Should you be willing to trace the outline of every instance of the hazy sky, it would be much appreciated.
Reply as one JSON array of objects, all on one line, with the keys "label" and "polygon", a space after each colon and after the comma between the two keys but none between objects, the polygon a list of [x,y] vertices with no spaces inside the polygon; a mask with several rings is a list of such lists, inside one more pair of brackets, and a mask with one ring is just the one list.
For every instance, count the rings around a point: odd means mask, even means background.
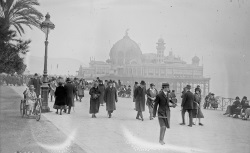
[{"label": "hazy sky", "polygon": [[[205,76],[211,77],[211,90],[218,95],[234,97],[236,95],[247,94],[250,89],[245,82],[249,80],[250,71],[248,67],[243,65],[249,65],[250,37],[250,2],[246,0],[206,0],[103,0],[40,0],[41,6],[37,8],[45,15],[48,11],[51,16],[51,20],[55,25],[55,29],[49,34],[49,57],[68,58],[76,59],[88,65],[89,57],[94,56],[96,60],[105,60],[109,58],[109,52],[112,45],[122,38],[125,34],[125,30],[129,28],[129,34],[130,38],[139,43],[143,53],[156,52],[156,42],[161,37],[165,40],[166,44],[165,56],[172,49],[175,55],[179,56],[188,63],[191,63],[192,56],[196,55],[203,59]],[[25,37],[32,40],[29,56],[33,56],[44,57],[44,34],[37,29],[32,30],[28,30]],[[240,84],[245,86],[243,91],[239,91],[237,86],[237,92],[234,91],[235,86],[230,87],[232,81],[235,85]],[[229,90],[233,88],[231,93]]]}]

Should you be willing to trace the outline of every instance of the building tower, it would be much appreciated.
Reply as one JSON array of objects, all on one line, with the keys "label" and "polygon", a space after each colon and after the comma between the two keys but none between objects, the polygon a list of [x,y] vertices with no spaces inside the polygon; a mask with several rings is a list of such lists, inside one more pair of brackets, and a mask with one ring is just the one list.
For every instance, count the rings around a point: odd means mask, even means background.
[{"label": "building tower", "polygon": [[192,58],[192,64],[196,66],[200,66],[199,65],[200,60],[199,57],[195,56]]},{"label": "building tower", "polygon": [[157,63],[164,63],[164,57],[165,45],[164,47],[165,44],[163,39],[161,37],[156,44],[158,45],[156,46],[157,52]]}]

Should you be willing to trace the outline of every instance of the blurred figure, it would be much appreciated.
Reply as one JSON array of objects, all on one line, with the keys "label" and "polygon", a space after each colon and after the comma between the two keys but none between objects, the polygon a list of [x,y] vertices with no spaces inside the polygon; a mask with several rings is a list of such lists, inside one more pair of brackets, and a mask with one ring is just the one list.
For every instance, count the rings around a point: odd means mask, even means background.
[{"label": "blurred figure", "polygon": [[[135,90],[138,86],[138,82],[135,82],[133,89],[133,102],[137,101],[136,100],[134,94]],[[136,102],[135,104],[135,106],[134,111],[136,107]]]},{"label": "blurred figure", "polygon": [[147,96],[147,100],[146,105],[147,105],[149,109],[149,113],[150,115],[149,117],[151,121],[153,118],[153,110],[154,104],[156,97],[156,96],[158,93],[159,92],[155,89],[155,85],[152,83],[151,82],[150,86],[149,90],[148,88],[146,92]]},{"label": "blurred figure", "polygon": [[40,92],[41,92],[40,88],[42,84],[42,82],[37,73],[35,73],[33,79],[31,79],[30,84],[31,85],[33,85],[35,89],[36,95],[39,99],[40,96]]},{"label": "blurred figure", "polygon": [[191,86],[189,85],[186,86],[187,91],[186,92],[183,96],[181,107],[182,107],[182,112],[181,110],[182,114],[181,112],[182,116],[182,123],[179,125],[185,125],[185,112],[187,111],[189,114],[189,124],[188,126],[192,127],[193,123],[192,112],[194,100],[194,96],[192,92],[189,90],[191,90]]},{"label": "blurred figure", "polygon": [[78,96],[80,100],[81,103],[82,97],[84,97],[85,84],[85,80],[84,79],[80,79],[79,83],[77,87],[78,87],[77,92],[78,92]]},{"label": "blurred figure", "polygon": [[106,103],[106,109],[108,112],[109,118],[111,118],[113,111],[116,110],[116,104],[114,103],[118,102],[117,93],[117,91],[115,87],[114,89],[112,82],[110,82],[109,81],[108,86],[105,90],[104,96],[104,100]]},{"label": "blurred figure", "polygon": [[50,89],[51,103],[53,99],[54,96],[55,98],[55,92],[57,85],[57,83],[55,77],[52,77],[52,79],[50,83]]},{"label": "blurred figure", "polygon": [[[71,78],[67,78],[66,81],[66,83],[64,87],[66,91],[67,95],[66,93],[66,104],[68,107],[68,113],[69,115],[71,111],[71,107],[75,106],[74,105],[74,98],[76,91],[76,89],[74,85],[73,85],[71,80],[69,79]],[[65,114],[66,113],[66,109],[64,109]]]},{"label": "blurred figure", "polygon": [[136,119],[141,120],[143,121],[143,119],[144,121],[142,112],[145,111],[145,98],[146,92],[145,87],[146,85],[145,81],[142,80],[140,84],[140,86],[139,86],[135,89],[134,94],[135,99],[136,107],[137,114]]},{"label": "blurred figure", "polygon": [[104,101],[104,97],[105,87],[103,84],[103,81],[101,80],[99,80],[99,83],[98,88],[101,93],[99,99],[101,107],[102,106],[105,106],[103,105]]},{"label": "blurred figure", "polygon": [[36,97],[36,92],[33,90],[35,90],[34,85],[30,85],[28,90],[28,87],[23,93],[26,100],[26,105],[28,105],[28,109],[27,109],[29,113],[30,116],[31,114],[31,113],[35,112],[33,111],[35,107],[35,103],[37,96]]},{"label": "blurred figure", "polygon": [[[201,123],[201,118],[204,118],[204,116],[200,108],[201,101],[201,97],[200,90],[195,90],[194,99],[193,108],[192,112],[193,110],[193,115],[192,113],[193,118],[198,118],[199,122],[199,125],[202,126],[204,125]],[[194,122],[193,125],[195,125]]]}]

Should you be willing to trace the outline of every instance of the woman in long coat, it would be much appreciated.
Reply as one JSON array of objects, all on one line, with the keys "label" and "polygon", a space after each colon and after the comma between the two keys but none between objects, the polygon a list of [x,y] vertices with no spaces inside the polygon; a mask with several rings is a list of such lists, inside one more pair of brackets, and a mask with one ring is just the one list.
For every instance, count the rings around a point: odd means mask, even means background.
[{"label": "woman in long coat", "polygon": [[63,84],[64,83],[60,82],[57,84],[60,86],[56,87],[55,94],[55,102],[53,108],[57,110],[56,113],[57,115],[58,113],[58,109],[60,109],[60,115],[62,115],[62,109],[65,109],[66,107],[66,94],[67,94],[66,90],[63,86]]},{"label": "woman in long coat", "polygon": [[109,86],[105,89],[104,98],[105,103],[106,101],[106,109],[108,112],[109,118],[111,118],[111,112],[112,114],[115,109],[116,111],[116,105],[114,104],[118,101],[117,98],[117,91],[115,87],[113,87],[112,82],[109,82]]},{"label": "woman in long coat", "polygon": [[82,79],[81,79],[77,87],[77,91],[79,99],[80,99],[80,103],[83,96],[84,98],[85,81]]},{"label": "woman in long coat", "polygon": [[102,107],[104,102],[104,98],[105,86],[103,84],[102,80],[99,80],[98,90],[99,89],[101,93],[101,94],[99,98],[99,100]]},{"label": "woman in long coat", "polygon": [[143,81],[141,81],[140,86],[137,87],[134,92],[134,96],[136,101],[135,102],[136,104],[136,108],[135,108],[137,112],[136,120],[137,119],[141,120],[140,119],[139,117],[141,117],[142,122],[143,120],[142,110],[143,111],[145,111],[145,98],[146,92],[145,87],[146,83]]},{"label": "woman in long coat", "polygon": [[[199,120],[199,125],[202,126],[204,125],[201,123],[201,118],[204,118],[204,116],[200,108],[201,102],[201,98],[200,91],[198,90],[196,90],[194,96],[194,100],[192,114],[193,118],[198,118]],[[194,123],[193,124],[194,126]]]},{"label": "woman in long coat", "polygon": [[92,118],[96,118],[95,114],[99,112],[99,108],[100,104],[99,97],[101,93],[98,88],[98,83],[96,82],[94,82],[93,87],[90,89],[89,94],[91,95],[90,98],[90,109],[89,113],[92,114]]}]

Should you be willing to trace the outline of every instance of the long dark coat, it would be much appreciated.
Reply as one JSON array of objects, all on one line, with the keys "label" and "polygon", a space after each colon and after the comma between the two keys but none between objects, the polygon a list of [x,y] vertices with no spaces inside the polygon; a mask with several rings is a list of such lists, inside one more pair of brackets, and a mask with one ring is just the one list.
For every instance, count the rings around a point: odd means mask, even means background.
[{"label": "long dark coat", "polygon": [[66,104],[66,93],[67,95],[66,89],[62,86],[60,86],[56,88],[55,93],[55,98],[56,96],[55,101],[55,102],[54,106],[58,108],[59,107],[65,106]]},{"label": "long dark coat", "polygon": [[188,91],[185,93],[184,93],[181,106],[182,106],[184,110],[193,109],[194,98],[194,94],[192,92]]},{"label": "long dark coat", "polygon": [[133,102],[137,101],[136,100],[135,96],[134,95],[135,89],[139,86],[135,85],[134,84],[133,93]]},{"label": "long dark coat", "polygon": [[142,88],[139,86],[135,89],[134,94],[136,106],[136,111],[145,111],[145,98],[146,92],[145,88]]},{"label": "long dark coat", "polygon": [[104,96],[104,100],[106,103],[106,109],[107,111],[111,111],[116,110],[116,105],[114,104],[118,101],[117,96],[117,92],[116,88],[112,87],[113,88],[107,87],[105,90]]},{"label": "long dark coat", "polygon": [[[157,108],[158,107],[158,112],[159,122],[160,122],[164,121],[166,125],[164,125],[168,128],[170,128],[170,107],[169,103],[171,103],[169,102],[174,103],[170,101],[170,97],[169,94],[165,95],[165,94],[163,91],[159,93],[156,97],[154,106],[153,111],[153,116],[156,116]],[[163,118],[160,117],[165,117]],[[157,106],[159,105],[159,107]]]},{"label": "long dark coat", "polygon": [[74,96],[76,93],[76,89],[74,85],[74,84],[67,82],[69,83],[66,83],[64,87],[65,89],[67,94],[66,95],[66,105],[69,106],[74,106]]},{"label": "long dark coat", "polygon": [[105,86],[103,84],[99,84],[98,89],[100,90],[101,94],[99,98],[100,104],[103,104],[104,102],[104,98]]},{"label": "long dark coat", "polygon": [[92,87],[89,92],[90,96],[91,94],[90,101],[90,108],[89,113],[91,114],[100,112],[99,111],[100,104],[99,97],[101,93],[99,89],[94,87]]}]

